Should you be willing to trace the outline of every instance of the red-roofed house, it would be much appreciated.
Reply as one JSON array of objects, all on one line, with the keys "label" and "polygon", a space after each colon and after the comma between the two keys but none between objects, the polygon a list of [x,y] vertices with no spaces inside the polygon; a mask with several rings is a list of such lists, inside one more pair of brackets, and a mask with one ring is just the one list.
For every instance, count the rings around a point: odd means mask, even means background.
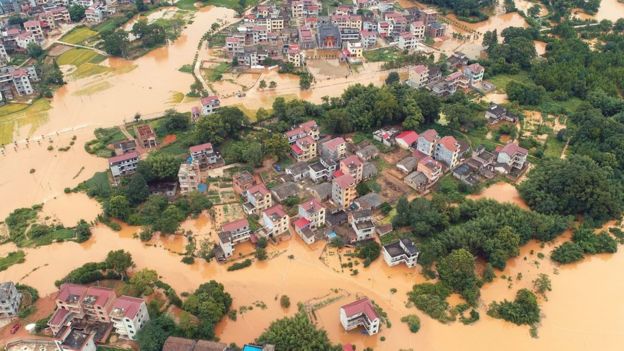
[{"label": "red-roofed house", "polygon": [[289,216],[286,213],[281,205],[277,205],[262,211],[263,219],[263,226],[267,232],[268,237],[274,237],[280,234],[288,231]]},{"label": "red-roofed house", "polygon": [[439,161],[443,163],[448,167],[452,169],[458,164],[459,160],[460,151],[461,149],[459,144],[456,139],[452,136],[445,136],[439,140],[436,146],[435,154],[434,158]]},{"label": "red-roofed house", "polygon": [[418,138],[418,134],[414,131],[409,130],[411,131],[404,131],[395,137],[395,140],[398,146],[404,149],[409,149],[416,143],[417,143]]},{"label": "red-roofed house", "polygon": [[135,340],[137,332],[142,329],[145,324],[149,321],[149,316],[144,299],[127,296],[121,296],[115,300],[112,306],[112,309],[109,316],[116,333],[123,339]]},{"label": "red-roofed house", "polygon": [[[349,174],[355,179],[356,183],[362,182],[364,165],[357,155],[350,155],[350,156],[340,161],[340,172],[343,174]],[[340,175],[335,175],[336,178]]]},{"label": "red-roofed house", "polygon": [[197,162],[201,168],[209,168],[213,166],[220,160],[220,156],[214,149],[211,143],[206,143],[204,144],[192,146],[188,149],[193,162]]},{"label": "red-roofed house", "polygon": [[320,132],[317,124],[315,120],[310,120],[284,133],[290,145],[299,139],[309,136],[315,141],[320,138]]},{"label": "red-roofed house", "polygon": [[293,222],[295,230],[307,244],[311,244],[315,242],[315,236],[312,230],[321,227],[325,225],[325,220],[326,208],[315,198],[311,198],[300,204],[298,208],[298,214],[299,218]]},{"label": "red-roofed house", "polygon": [[431,156],[434,155],[435,146],[439,138],[438,132],[432,129],[429,129],[419,135],[417,143],[417,150],[423,153],[423,154]]},{"label": "red-roofed house", "polygon": [[402,32],[399,36],[398,43],[398,47],[402,50],[412,50],[416,49],[418,42],[416,38],[412,33],[408,32]]},{"label": "red-roofed house", "polygon": [[346,155],[346,141],[341,137],[337,137],[325,142],[321,146],[321,154],[322,156],[331,160],[336,161],[345,157]]},{"label": "red-roofed house", "polygon": [[109,158],[108,161],[110,170],[112,175],[115,180],[121,177],[133,174],[136,170],[139,160],[139,155],[137,151],[132,151],[127,153]]},{"label": "red-roofed house", "polygon": [[417,167],[417,171],[422,173],[426,176],[430,183],[434,183],[439,179],[442,174],[442,166],[440,163],[429,156],[427,156],[419,160]]},{"label": "red-roofed house", "polygon": [[273,205],[271,194],[264,184],[259,184],[249,187],[245,193],[245,195],[247,202],[243,205],[243,209],[249,214],[260,214],[263,210],[267,209]]},{"label": "red-roofed house", "polygon": [[313,138],[309,136],[304,137],[296,140],[294,144],[291,145],[291,153],[294,158],[299,162],[305,162],[314,159],[317,155],[317,143]]},{"label": "red-roofed house", "polygon": [[217,111],[220,106],[220,101],[218,97],[216,96],[209,96],[202,98],[200,101],[202,108],[202,114],[204,115],[208,115],[213,113]]},{"label": "red-roofed house", "polygon": [[38,42],[42,42],[46,39],[45,38],[43,31],[41,27],[41,22],[39,21],[34,20],[30,20],[23,23],[25,30],[32,34]]},{"label": "red-roofed house", "polygon": [[234,245],[240,242],[246,241],[250,239],[251,233],[249,222],[246,218],[243,218],[223,224],[220,231],[218,235],[219,239],[219,244],[226,258],[232,256],[234,249]]},{"label": "red-roofed house", "polygon": [[356,187],[357,183],[354,177],[348,174],[344,174],[336,178],[332,182],[332,199],[336,205],[337,205],[342,209],[348,208],[355,199],[357,195]]},{"label": "red-roofed house", "polygon": [[497,148],[497,163],[498,163],[495,167],[496,170],[502,173],[507,173],[514,169],[522,170],[525,167],[528,151],[517,144],[510,142],[504,146]]},{"label": "red-roofed house", "polygon": [[381,320],[376,312],[372,303],[368,298],[363,298],[343,306],[340,309],[340,320],[343,327],[347,331],[352,330],[360,326],[364,328],[368,335],[373,335],[379,333],[380,324]]},{"label": "red-roofed house", "polygon": [[115,292],[111,289],[96,287],[91,287],[74,284],[62,284],[56,299],[56,305],[57,309],[47,324],[56,335],[65,326],[69,324],[75,319],[81,319],[86,318],[95,321],[105,323],[109,322],[109,313],[116,297]]},{"label": "red-roofed house", "polygon": [[136,134],[136,138],[138,142],[142,147],[146,149],[155,148],[157,145],[157,141],[155,133],[151,126],[148,124],[141,124],[143,125],[136,126],[135,129]]}]

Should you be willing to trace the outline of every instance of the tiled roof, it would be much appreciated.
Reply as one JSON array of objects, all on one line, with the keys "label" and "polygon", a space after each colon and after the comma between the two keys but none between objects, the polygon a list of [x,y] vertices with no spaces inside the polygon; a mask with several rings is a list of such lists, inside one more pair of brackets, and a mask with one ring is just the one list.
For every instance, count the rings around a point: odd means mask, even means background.
[{"label": "tiled roof", "polygon": [[134,158],[138,158],[139,156],[138,152],[134,151],[132,151],[121,155],[115,156],[114,156],[108,159],[109,165],[128,160]]},{"label": "tiled roof", "polygon": [[141,305],[145,302],[143,299],[127,296],[121,296],[115,300],[114,305],[113,303],[111,314],[119,313],[124,315],[123,316],[130,319],[134,319],[140,309]]},{"label": "tiled roof", "polygon": [[202,98],[200,101],[201,105],[205,106],[206,105],[210,105],[214,103],[215,102],[219,103],[219,98],[216,96],[209,96]]},{"label": "tiled roof", "polygon": [[286,216],[286,213],[281,205],[276,205],[263,211],[267,216],[272,217],[276,216],[280,218]]},{"label": "tiled roof", "polygon": [[395,139],[400,139],[404,141],[407,145],[411,145],[416,142],[418,138],[418,134],[414,131],[404,131],[395,137]]},{"label": "tiled roof", "polygon": [[324,143],[323,142],[324,147],[331,150],[335,150],[341,145],[345,143],[345,140],[341,137],[337,137],[335,138],[330,140]]},{"label": "tiled roof", "polygon": [[345,312],[348,317],[354,316],[360,314],[365,314],[370,321],[374,320],[379,318],[372,304],[368,298],[364,298],[348,304],[341,307]]},{"label": "tiled roof", "polygon": [[439,137],[438,132],[433,129],[429,129],[419,135],[429,142],[433,142]]},{"label": "tiled roof", "polygon": [[203,144],[192,146],[188,150],[192,153],[199,152],[207,150],[212,150],[213,148],[212,144],[210,143],[207,143]]},{"label": "tiled roof", "polygon": [[252,194],[259,193],[260,193],[263,195],[269,194],[269,191],[264,184],[258,184],[253,186],[248,189],[248,192]]},{"label": "tiled roof", "polygon": [[324,208],[320,202],[317,199],[314,198],[307,200],[301,204],[300,205],[306,212],[315,213],[319,211]]},{"label": "tiled roof", "polygon": [[301,217],[299,218],[293,222],[293,225],[298,228],[301,229],[302,229],[308,226],[311,222],[307,219],[305,217]]},{"label": "tiled roof", "polygon": [[245,218],[240,219],[236,220],[223,224],[221,228],[223,232],[231,232],[249,226],[248,220]]},{"label": "tiled roof", "polygon": [[456,139],[452,136],[446,136],[442,138],[441,138],[439,142],[439,144],[443,145],[445,149],[446,149],[452,152],[455,152],[459,150],[459,146]]},{"label": "tiled roof", "polygon": [[500,149],[500,152],[505,153],[508,155],[513,156],[517,154],[523,155],[527,155],[528,151],[517,144],[513,143],[509,143]]},{"label": "tiled roof", "polygon": [[348,174],[344,174],[334,179],[334,182],[336,182],[340,188],[345,189],[352,186],[355,186],[355,180],[352,176]]}]

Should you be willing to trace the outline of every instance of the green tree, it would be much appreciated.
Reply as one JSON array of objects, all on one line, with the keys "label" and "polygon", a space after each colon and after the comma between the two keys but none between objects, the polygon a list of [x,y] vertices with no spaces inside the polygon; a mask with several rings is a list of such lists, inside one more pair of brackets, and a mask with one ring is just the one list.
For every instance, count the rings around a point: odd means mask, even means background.
[{"label": "green tree", "polygon": [[105,264],[111,269],[122,276],[122,278],[126,277],[128,269],[134,266],[134,262],[130,253],[123,250],[118,250],[114,251],[110,251],[107,256],[105,260]]},{"label": "green tree", "polygon": [[338,350],[336,346],[332,346],[324,330],[317,330],[314,324],[313,325],[302,311],[291,317],[287,317],[273,321],[269,327],[256,339],[260,343],[265,343],[274,345],[277,350],[299,350],[303,351],[324,350]]},{"label": "green tree", "polygon": [[44,53],[44,51],[40,45],[36,43],[32,42],[27,45],[27,51],[28,55],[32,58],[37,59],[41,58]]},{"label": "green tree", "polygon": [[494,302],[490,304],[488,311],[488,315],[509,321],[518,325],[525,324],[531,325],[540,322],[540,308],[537,302],[536,296],[528,289],[520,289],[517,293],[514,301],[512,302],[505,300],[501,302]]},{"label": "green tree", "polygon": [[137,174],[132,175],[128,184],[124,189],[124,193],[130,204],[135,206],[142,203],[148,198],[150,193],[148,185],[144,177],[139,173],[135,173]]},{"label": "green tree", "polygon": [[385,84],[390,85],[401,82],[400,81],[400,78],[398,72],[393,71],[389,73],[385,81]]},{"label": "green tree", "polygon": [[129,44],[128,33],[120,28],[116,30],[107,32],[103,32],[101,35],[103,42],[103,49],[109,54],[114,56],[123,57],[127,56]]},{"label": "green tree", "polygon": [[74,229],[74,230],[77,240],[79,243],[87,241],[91,236],[91,232],[89,224],[84,220],[82,218],[78,223]]},{"label": "green tree", "polygon": [[143,328],[138,331],[136,337],[140,350],[145,351],[161,351],[166,339],[174,333],[176,328],[174,321],[168,315],[163,315],[150,320],[145,324]]},{"label": "green tree", "polygon": [[162,213],[154,224],[153,226],[154,230],[159,231],[163,233],[175,233],[179,226],[181,221],[184,220],[184,215],[177,207],[173,205],[169,205]]},{"label": "green tree", "polygon": [[105,213],[110,216],[116,218],[123,220],[127,218],[130,213],[131,209],[130,210],[130,205],[127,199],[124,195],[117,195],[112,197],[109,201],[106,202],[104,207],[105,209]]},{"label": "green tree", "polygon": [[381,252],[381,246],[377,242],[373,240],[369,240],[359,245],[356,250],[356,256],[359,258],[364,260],[364,267],[367,267],[374,261],[378,258]]},{"label": "green tree", "polygon": [[277,87],[277,83],[274,81],[270,81],[269,86],[270,89],[275,89]]},{"label": "green tree", "polygon": [[68,9],[71,21],[74,22],[78,22],[85,18],[85,12],[86,8],[85,7],[78,4],[74,3]]},{"label": "green tree", "polygon": [[540,273],[537,278],[533,281],[533,287],[536,293],[537,293],[541,295],[545,298],[546,298],[546,292],[548,292],[552,291],[552,284],[550,279],[548,275],[543,273]]},{"label": "green tree", "polygon": [[283,308],[289,308],[291,303],[290,300],[290,298],[286,295],[282,295],[280,298],[280,306]]},{"label": "green tree", "polygon": [[129,281],[137,290],[141,295],[150,295],[153,291],[153,287],[158,280],[158,275],[156,271],[148,269],[143,269],[133,274]]},{"label": "green tree", "polygon": [[268,257],[266,250],[266,249],[258,247],[255,251],[255,256],[259,261],[263,261],[267,259]]},{"label": "green tree", "polygon": [[259,88],[263,90],[264,89],[267,87],[267,84],[265,80],[260,80],[259,84]]},{"label": "green tree", "polygon": [[475,258],[470,252],[464,249],[453,250],[448,256],[441,259],[438,264],[437,268],[441,281],[448,285],[453,290],[460,293],[468,302],[474,305],[479,297],[478,281],[475,272]]},{"label": "green tree", "polygon": [[161,153],[156,153],[150,155],[145,162],[151,169],[155,178],[158,180],[176,180],[178,171],[179,170],[180,162],[175,156],[169,154]]}]

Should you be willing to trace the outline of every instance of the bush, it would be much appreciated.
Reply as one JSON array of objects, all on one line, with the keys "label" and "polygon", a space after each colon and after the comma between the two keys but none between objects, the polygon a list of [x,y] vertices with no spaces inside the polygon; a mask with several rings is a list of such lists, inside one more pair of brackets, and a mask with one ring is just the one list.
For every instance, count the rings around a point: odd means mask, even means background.
[{"label": "bush", "polygon": [[357,247],[356,252],[357,257],[364,260],[364,267],[368,267],[372,262],[378,258],[381,252],[381,246],[377,242],[373,240],[369,240],[362,244]]},{"label": "bush", "polygon": [[259,261],[263,261],[267,259],[268,257],[266,250],[266,249],[258,247],[255,252],[255,256]]},{"label": "bush", "polygon": [[492,317],[506,320],[518,325],[526,324],[531,325],[540,322],[540,308],[537,302],[537,299],[534,293],[526,289],[522,289],[517,292],[515,300],[512,302],[505,300],[502,302],[492,302],[490,305],[487,313]]},{"label": "bush", "polygon": [[408,325],[409,329],[412,333],[416,333],[419,331],[420,327],[420,318],[416,315],[408,315],[401,318],[401,322],[405,323]]},{"label": "bush", "polygon": [[449,305],[446,299],[451,293],[451,290],[442,283],[439,282],[434,284],[430,283],[424,283],[415,285],[412,291],[408,293],[409,300],[419,309],[431,317],[443,323],[446,323],[454,320],[454,317],[448,312]]},{"label": "bush", "polygon": [[552,260],[558,263],[565,264],[575,262],[581,260],[584,256],[583,249],[577,244],[573,242],[567,242],[557,247],[557,248],[551,252],[551,258]]},{"label": "bush", "polygon": [[290,300],[288,296],[286,295],[282,295],[280,298],[280,305],[282,308],[286,308],[290,307]]},{"label": "bush", "polygon": [[227,270],[228,271],[233,271],[242,269],[248,267],[252,264],[252,260],[250,259],[245,259],[244,261],[235,263],[228,267]]},{"label": "bush", "polygon": [[186,264],[193,264],[194,262],[194,257],[192,256],[186,256],[182,258],[181,262],[185,263]]}]

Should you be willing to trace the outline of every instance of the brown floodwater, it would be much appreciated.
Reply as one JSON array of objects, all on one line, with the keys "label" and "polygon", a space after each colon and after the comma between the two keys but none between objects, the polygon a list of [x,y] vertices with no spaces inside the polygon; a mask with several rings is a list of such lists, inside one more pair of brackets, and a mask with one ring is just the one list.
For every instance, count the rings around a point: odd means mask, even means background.
[{"label": "brown floodwater", "polygon": [[620,2],[617,0],[602,0],[599,9],[595,15],[590,15],[586,13],[579,9],[573,10],[573,15],[581,19],[594,19],[600,21],[606,19],[614,22],[621,18],[624,18],[624,3]]},{"label": "brown floodwater", "polygon": [[[324,252],[322,242],[308,247],[297,236],[268,248],[272,259],[239,271],[227,272],[226,267],[215,262],[206,263],[200,260],[190,266],[180,263],[181,256],[160,242],[144,244],[134,237],[140,228],[123,225],[121,232],[114,232],[101,224],[93,228],[93,238],[82,244],[68,242],[26,250],[26,262],[0,273],[0,280],[16,280],[36,287],[43,296],[55,290],[53,282],[81,264],[102,260],[110,250],[125,249],[132,253],[137,269],[148,268],[156,269],[165,281],[175,287],[178,292],[191,291],[200,284],[212,279],[222,282],[234,299],[234,308],[248,311],[239,313],[237,321],[225,319],[216,328],[221,341],[242,343],[258,336],[274,319],[295,313],[297,302],[327,302],[314,313],[317,325],[327,330],[332,342],[355,343],[359,348],[372,347],[378,350],[420,349],[441,350],[458,349],[483,350],[483,339],[500,349],[519,350],[584,350],[588,349],[615,350],[622,339],[624,327],[624,308],[620,301],[624,282],[619,271],[624,262],[624,254],[591,256],[578,264],[558,267],[548,260],[536,257],[541,252],[547,256],[557,243],[550,243],[542,247],[534,241],[522,248],[519,257],[510,260],[503,274],[513,277],[511,283],[504,279],[497,279],[482,288],[481,320],[473,326],[464,326],[459,323],[444,325],[432,320],[415,309],[406,307],[406,294],[414,284],[425,281],[418,269],[408,269],[402,266],[390,268],[380,259],[367,268],[357,265],[360,274],[353,276],[339,264],[348,260],[344,250],[339,257],[335,251]],[[540,273],[548,273],[554,289],[541,303],[543,316],[538,339],[530,338],[528,329],[488,317],[485,313],[485,306],[495,300],[512,299],[517,289],[531,286],[531,281]],[[392,324],[392,328],[383,328],[379,335],[371,337],[354,332],[344,333],[338,319],[338,306],[353,300],[360,296],[369,296],[383,308]],[[512,186],[496,183],[481,195],[520,204]],[[422,325],[420,332],[412,335],[400,320],[401,316],[414,313],[421,317]],[[196,220],[189,220],[184,224],[187,230],[207,231],[212,228],[210,216],[201,216]],[[279,297],[282,293],[290,297],[293,306],[285,310],[279,306]],[[1,245],[0,254],[14,249],[13,245]],[[246,243],[240,250],[249,253],[252,246]],[[172,236],[163,240],[179,240]],[[517,280],[518,273],[522,273],[522,278]]]},{"label": "brown floodwater", "polygon": [[467,198],[476,200],[485,198],[486,199],[490,199],[505,203],[511,203],[516,205],[524,209],[528,209],[528,207],[524,201],[520,196],[515,186],[509,183],[505,182],[498,182],[486,188],[480,193],[476,195],[471,195]]}]

